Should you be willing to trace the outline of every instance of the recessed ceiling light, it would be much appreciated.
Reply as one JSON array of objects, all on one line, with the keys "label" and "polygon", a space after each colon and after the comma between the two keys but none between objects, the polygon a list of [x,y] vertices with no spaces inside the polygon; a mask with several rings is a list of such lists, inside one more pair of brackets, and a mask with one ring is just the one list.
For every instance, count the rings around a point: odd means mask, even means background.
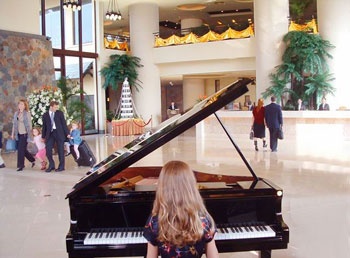
[{"label": "recessed ceiling light", "polygon": [[206,8],[206,5],[202,4],[182,4],[184,5],[179,5],[178,4],[177,9],[185,11],[195,11],[202,10]]}]

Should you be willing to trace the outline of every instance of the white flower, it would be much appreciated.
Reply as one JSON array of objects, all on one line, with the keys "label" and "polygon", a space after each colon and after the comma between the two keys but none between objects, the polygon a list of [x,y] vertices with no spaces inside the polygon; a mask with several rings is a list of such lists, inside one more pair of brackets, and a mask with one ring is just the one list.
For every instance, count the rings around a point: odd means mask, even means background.
[{"label": "white flower", "polygon": [[42,124],[42,116],[48,109],[50,101],[55,99],[56,100],[60,102],[62,102],[62,95],[60,90],[55,87],[46,86],[44,87],[43,87],[39,90],[33,91],[28,97],[29,102],[31,111],[32,119],[32,124],[41,126]]}]

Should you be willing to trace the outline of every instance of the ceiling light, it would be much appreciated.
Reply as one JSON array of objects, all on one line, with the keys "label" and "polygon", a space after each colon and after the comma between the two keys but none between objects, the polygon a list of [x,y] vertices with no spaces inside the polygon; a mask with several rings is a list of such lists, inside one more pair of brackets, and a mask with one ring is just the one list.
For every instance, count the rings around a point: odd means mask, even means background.
[{"label": "ceiling light", "polygon": [[206,8],[206,5],[202,4],[182,4],[184,5],[179,5],[178,4],[177,9],[184,11],[195,11],[202,10]]},{"label": "ceiling light", "polygon": [[109,0],[108,8],[106,14],[105,13],[105,18],[108,20],[116,21],[117,20],[121,20],[122,18],[122,16],[118,6],[117,0]]},{"label": "ceiling light", "polygon": [[63,9],[70,9],[74,11],[80,11],[81,9],[81,4],[79,0],[64,0],[63,3]]}]

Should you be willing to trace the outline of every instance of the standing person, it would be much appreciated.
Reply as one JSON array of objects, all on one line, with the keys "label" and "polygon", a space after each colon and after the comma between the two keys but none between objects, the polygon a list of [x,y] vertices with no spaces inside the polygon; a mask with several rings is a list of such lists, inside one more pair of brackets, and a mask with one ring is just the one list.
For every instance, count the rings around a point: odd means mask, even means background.
[{"label": "standing person", "polygon": [[29,107],[28,103],[26,99],[20,99],[18,102],[18,109],[14,114],[12,131],[11,138],[16,140],[18,142],[17,147],[17,171],[22,171],[25,166],[24,162],[26,157],[31,163],[31,167],[35,167],[35,158],[29,152],[27,149],[27,145],[28,141],[32,141],[32,134],[31,115],[29,111]]},{"label": "standing person", "polygon": [[[60,172],[65,170],[64,144],[65,141],[69,134],[69,132],[64,115],[62,111],[58,110],[59,106],[58,102],[54,100],[50,102],[50,106],[49,110],[43,116],[42,140],[46,142],[46,153],[49,163],[48,168],[44,171],[49,172],[53,171]],[[59,165],[57,169],[55,169],[55,162],[52,155],[52,150],[56,142],[59,160]]]},{"label": "standing person", "polygon": [[2,148],[2,135],[3,125],[1,121],[0,124],[0,168],[4,168],[6,167],[3,159],[2,158],[1,154]]},{"label": "standing person", "polygon": [[196,180],[193,172],[186,163],[179,161],[170,161],[163,166],[159,177],[155,200],[153,205],[153,209],[144,229],[144,237],[148,240],[147,253],[147,258],[156,258],[159,254],[162,258],[179,257],[201,257],[204,252],[207,258],[215,258],[219,257],[214,238],[216,231],[215,223],[206,209],[196,184]]},{"label": "standing person", "polygon": [[171,103],[168,109],[170,110],[174,110],[178,109],[177,104],[176,106],[175,102],[171,102]]},{"label": "standing person", "polygon": [[76,159],[77,161],[80,157],[79,146],[82,142],[81,134],[79,128],[79,123],[74,121],[72,121],[71,124],[71,130],[69,138],[69,142],[66,142],[66,149],[67,153],[66,156],[70,155],[70,145],[73,145],[74,147],[74,151],[76,155]]},{"label": "standing person", "polygon": [[276,103],[276,99],[273,95],[271,98],[271,102],[269,105],[265,106],[265,122],[269,130],[270,136],[270,148],[272,152],[277,152],[278,138],[278,134],[279,130],[283,125],[283,120],[281,106],[277,104]]},{"label": "standing person", "polygon": [[302,99],[301,101],[300,97],[297,102],[298,102],[297,105],[297,109],[295,109],[299,111],[306,110],[305,104],[304,106]]},{"label": "standing person", "polygon": [[254,140],[255,150],[258,151],[258,139],[262,139],[263,143],[263,149],[266,150],[267,146],[265,138],[266,133],[265,130],[265,111],[263,98],[258,100],[258,105],[254,108],[252,112],[253,114],[253,123],[252,128],[254,132]]},{"label": "standing person", "polygon": [[324,96],[322,99],[322,103],[318,106],[320,107],[317,109],[321,111],[330,110],[329,104],[327,102],[326,104],[326,99]]},{"label": "standing person", "polygon": [[45,170],[46,168],[47,163],[46,160],[46,148],[45,144],[42,140],[42,137],[40,128],[36,127],[34,127],[33,130],[33,141],[35,144],[38,150],[38,151],[35,156],[35,158],[37,158],[41,164],[41,170]]}]

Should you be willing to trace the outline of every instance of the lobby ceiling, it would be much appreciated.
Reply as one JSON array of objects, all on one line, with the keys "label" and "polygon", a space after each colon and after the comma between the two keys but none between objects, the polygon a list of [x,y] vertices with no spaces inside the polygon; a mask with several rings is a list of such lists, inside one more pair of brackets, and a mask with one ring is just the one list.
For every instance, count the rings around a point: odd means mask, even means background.
[{"label": "lobby ceiling", "polygon": [[[123,17],[121,21],[105,21],[105,32],[110,33],[122,33],[127,35],[129,31],[129,26],[128,19],[129,21],[128,10],[129,6],[136,3],[149,2],[155,2],[159,7],[159,21],[164,24],[168,20],[173,26],[177,23],[180,25],[182,19],[193,18],[201,19],[203,23],[208,25],[211,27],[228,25],[233,22],[240,23],[247,23],[249,19],[253,20],[253,0],[116,0]],[[109,0],[99,0],[104,2],[105,9],[104,13],[107,11]]]},{"label": "lobby ceiling", "polygon": [[[129,36],[129,6],[138,3],[156,3],[159,7],[159,21],[162,26],[167,21],[174,25],[175,24],[181,24],[181,20],[189,18],[194,18],[201,19],[203,24],[208,25],[213,29],[218,26],[226,26],[234,22],[238,24],[247,24],[249,19],[254,23],[254,0],[115,0],[123,17],[122,20],[113,22],[105,20],[104,23],[104,32],[107,33]],[[204,78],[216,77],[220,78],[230,76],[240,76],[255,77],[255,71],[250,71],[238,72],[234,72],[221,74],[201,75],[193,75],[192,78],[197,78],[206,77]],[[316,0],[304,14],[305,18],[309,19],[313,16],[317,17],[316,8]],[[104,2],[104,14],[107,11],[109,0],[97,0]],[[182,78],[173,77],[175,78],[169,78],[165,81],[176,81]]]}]

